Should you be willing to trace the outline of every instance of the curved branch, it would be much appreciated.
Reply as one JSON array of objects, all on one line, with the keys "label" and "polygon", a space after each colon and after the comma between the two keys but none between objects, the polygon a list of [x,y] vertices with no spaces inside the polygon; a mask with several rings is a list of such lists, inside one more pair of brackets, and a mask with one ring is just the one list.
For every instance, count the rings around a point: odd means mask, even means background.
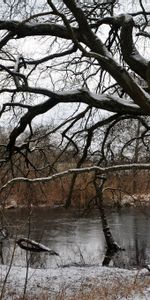
[{"label": "curved branch", "polygon": [[[50,99],[44,102],[41,106],[47,106],[44,103],[47,103],[51,101],[51,99],[55,100],[57,102],[54,104],[61,103],[84,103],[92,107],[92,106],[96,108],[106,110],[112,112],[123,114],[125,113],[129,114],[142,115],[150,115],[150,112],[145,110],[141,108],[136,104],[135,105],[133,101],[118,97],[118,96],[111,95],[105,94],[98,94],[90,92],[88,89],[80,89],[57,93],[51,91],[45,88],[27,86],[23,86],[16,89],[10,89],[6,88],[1,90],[0,93],[5,93],[3,92],[11,93],[22,92],[26,92],[30,93],[37,94],[49,97]],[[147,100],[149,103],[149,98],[148,94],[145,93],[145,99],[147,96]],[[51,103],[50,106],[48,109],[52,108],[51,107]],[[43,113],[42,111],[41,109],[41,113]],[[142,94],[142,89],[141,92]]]},{"label": "curved branch", "polygon": [[48,182],[49,182],[58,178],[61,178],[65,176],[68,176],[72,174],[80,174],[87,173],[98,172],[101,174],[112,172],[115,172],[129,170],[150,170],[150,164],[143,163],[139,164],[137,163],[133,163],[135,164],[116,165],[108,167],[100,167],[96,166],[90,167],[81,168],[73,169],[69,169],[66,171],[61,172],[47,177],[37,178],[32,178],[34,179],[23,177],[17,177],[10,180],[4,185],[0,188],[0,192],[4,191],[7,187],[18,182],[31,183]]},{"label": "curved branch", "polygon": [[36,252],[47,252],[51,255],[54,255],[59,256],[59,254],[53,250],[52,250],[44,245],[33,240],[31,240],[27,238],[21,238],[16,241],[16,242],[20,248],[21,248],[27,251]]},{"label": "curved branch", "polygon": [[28,107],[28,111],[20,120],[19,126],[14,128],[14,129],[10,135],[9,140],[9,142],[7,146],[7,149],[9,152],[10,157],[14,151],[18,149],[16,148],[15,147],[15,143],[18,136],[22,133],[23,133],[27,126],[28,124],[30,127],[31,122],[36,115],[42,114],[46,112],[56,105],[58,103],[54,96],[53,99],[49,99],[43,103],[41,104],[36,105],[32,107]]},{"label": "curved branch", "polygon": [[[13,34],[18,36],[16,37],[18,38],[22,38],[28,36],[56,36],[65,39],[70,39],[70,34],[69,34],[67,29],[65,26],[52,23],[48,22],[49,23],[27,23],[29,22],[26,23],[13,20],[10,21],[0,20],[0,30],[7,30]],[[75,28],[71,28],[74,30],[74,34],[78,40],[80,39],[80,35],[79,31]]]},{"label": "curved branch", "polygon": [[20,122],[18,126],[14,128],[14,129],[10,135],[9,141],[7,149],[11,156],[15,148],[15,144],[16,140],[21,133],[26,129],[27,125],[30,125],[32,120],[38,115],[43,114],[52,108],[59,103],[84,103],[99,109],[106,109],[112,112],[116,112],[120,114],[128,113],[131,114],[141,114],[141,109],[136,105],[126,100],[124,100],[118,97],[106,95],[99,95],[91,93],[87,90],[83,89],[84,90],[76,90],[71,92],[65,93],[54,93],[49,90],[45,89],[36,88],[28,87],[19,88],[20,91],[24,91],[32,93],[40,94],[49,96],[49,99],[42,103],[31,107],[27,107],[28,111],[20,120]]},{"label": "curved branch", "polygon": [[47,62],[49,60],[56,58],[58,58],[71,54],[77,50],[77,48],[74,44],[73,47],[72,47],[69,49],[60,53],[56,53],[48,55],[40,59],[36,60],[26,60],[25,63],[31,65],[37,65],[41,63]]},{"label": "curved branch", "polygon": [[126,15],[121,17],[122,26],[121,29],[120,40],[121,48],[124,59],[131,69],[145,80],[147,80],[146,74],[148,63],[148,61],[142,57],[136,48],[134,43],[132,35],[133,33],[134,22],[132,16],[128,15]]},{"label": "curved branch", "polygon": [[[136,114],[140,114],[149,115],[150,113],[149,111],[145,112],[136,104],[129,100],[121,98],[117,96],[112,95],[98,94],[90,92],[88,89],[80,89],[57,93],[51,91],[45,88],[37,88],[24,86],[20,88],[19,87],[18,91],[26,92],[44,95],[49,97],[52,98],[48,101],[54,100],[58,102],[57,103],[83,103],[87,104],[92,107],[92,106],[96,108],[101,109],[107,110],[111,112],[115,112],[123,114],[123,113]],[[150,106],[149,95],[145,94],[145,99],[147,95],[147,100]],[[46,103],[48,103],[47,100]],[[141,92],[142,94],[142,89]]]}]

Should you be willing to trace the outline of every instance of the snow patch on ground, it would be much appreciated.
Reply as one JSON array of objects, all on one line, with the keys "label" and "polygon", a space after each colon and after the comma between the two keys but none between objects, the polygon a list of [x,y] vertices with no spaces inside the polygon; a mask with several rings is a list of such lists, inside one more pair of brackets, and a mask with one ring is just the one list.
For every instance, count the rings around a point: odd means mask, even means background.
[{"label": "snow patch on ground", "polygon": [[[29,268],[28,273],[27,294],[31,296],[35,297],[45,292],[49,299],[56,299],[56,297],[61,291],[65,291],[65,295],[71,295],[76,294],[79,290],[86,289],[86,290],[91,289],[93,284],[97,286],[105,285],[114,282],[112,281],[126,282],[128,283],[137,279],[142,281],[144,277],[149,277],[149,272],[144,269],[139,271],[137,270],[128,270],[116,268],[111,268],[103,267],[96,265],[97,266],[72,267],[61,267],[45,269],[35,269]],[[9,294],[10,290],[13,294],[19,295],[23,294],[24,285],[26,276],[26,268],[22,267],[12,267],[9,274],[5,287],[5,291],[3,299],[14,299]],[[150,289],[147,288],[138,295],[138,293],[129,298],[117,298],[123,300],[127,299],[132,300],[137,300],[150,299]],[[4,265],[1,265],[0,270],[0,285],[2,290],[3,283],[6,275],[8,271],[8,266]]]}]

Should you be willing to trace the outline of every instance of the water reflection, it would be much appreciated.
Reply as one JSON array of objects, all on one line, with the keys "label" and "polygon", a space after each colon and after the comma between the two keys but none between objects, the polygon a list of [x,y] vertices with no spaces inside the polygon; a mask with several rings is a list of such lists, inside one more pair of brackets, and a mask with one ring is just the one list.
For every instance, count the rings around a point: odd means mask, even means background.
[{"label": "water reflection", "polygon": [[[47,246],[60,254],[60,258],[53,257],[45,253],[30,253],[29,260],[30,266],[36,268],[47,268],[53,266],[72,263],[98,264],[103,262],[106,248],[100,219],[97,210],[88,217],[80,217],[80,212],[76,211],[67,211],[60,209],[51,210],[53,209],[42,208],[33,210],[31,221],[31,229],[30,238]],[[112,210],[107,212],[108,219],[114,238],[126,251],[124,252],[118,252],[112,260],[112,265],[122,267],[142,266],[146,262],[150,262],[150,238],[149,234],[150,226],[150,217],[142,211],[135,209],[127,209],[122,209],[120,212]],[[15,241],[18,238],[28,236],[28,231],[27,212],[23,209],[17,209],[12,211],[8,211],[5,217],[7,228],[9,232],[9,238],[3,242],[3,259],[5,264],[9,263],[11,258]],[[13,264],[19,266],[26,266],[26,252],[17,246],[16,247]]]}]

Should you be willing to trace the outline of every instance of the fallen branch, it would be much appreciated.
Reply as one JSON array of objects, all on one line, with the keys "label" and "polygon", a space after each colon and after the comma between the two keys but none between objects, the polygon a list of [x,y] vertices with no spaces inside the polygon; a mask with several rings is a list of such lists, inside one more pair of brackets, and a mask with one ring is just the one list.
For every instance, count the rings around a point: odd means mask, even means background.
[{"label": "fallen branch", "polygon": [[47,252],[51,255],[54,255],[59,256],[59,254],[53,250],[52,250],[49,248],[40,243],[37,242],[33,240],[31,240],[27,238],[20,238],[20,239],[16,241],[16,242],[20,248],[21,248],[27,251],[36,252]]},{"label": "fallen branch", "polygon": [[50,176],[38,178],[33,178],[17,177],[10,180],[0,188],[0,192],[1,192],[6,189],[9,185],[14,184],[17,182],[33,183],[44,182],[49,182],[58,178],[60,178],[71,175],[72,174],[80,174],[94,172],[98,172],[101,174],[112,172],[122,171],[129,170],[150,170],[150,164],[148,163],[143,163],[137,164],[139,163],[132,163],[134,164],[116,165],[108,167],[102,167],[96,166],[80,168],[70,169],[64,171],[59,173],[54,174]]},{"label": "fallen branch", "polygon": [[146,264],[145,266],[144,264],[144,268],[146,268],[150,273],[150,265]]}]

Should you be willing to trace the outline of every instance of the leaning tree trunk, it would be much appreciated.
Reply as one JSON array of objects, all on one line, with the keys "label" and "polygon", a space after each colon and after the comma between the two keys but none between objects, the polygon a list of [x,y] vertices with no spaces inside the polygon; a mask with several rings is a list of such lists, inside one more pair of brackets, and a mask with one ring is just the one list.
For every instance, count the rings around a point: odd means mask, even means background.
[{"label": "leaning tree trunk", "polygon": [[100,176],[96,176],[96,178],[94,182],[94,184],[96,192],[96,204],[99,210],[102,224],[103,231],[107,247],[106,253],[102,265],[104,266],[108,266],[114,254],[121,250],[123,250],[115,241],[112,235],[107,219],[104,206],[103,195],[103,186],[106,179],[105,177]]},{"label": "leaning tree trunk", "polygon": [[[139,157],[139,147],[140,139],[139,141],[140,134],[141,124],[139,119],[138,121],[136,133],[135,139],[136,137],[135,143],[134,158],[134,163],[138,163]],[[133,170],[133,194],[136,194],[137,192],[137,185],[138,187],[137,180],[137,170]]]}]

